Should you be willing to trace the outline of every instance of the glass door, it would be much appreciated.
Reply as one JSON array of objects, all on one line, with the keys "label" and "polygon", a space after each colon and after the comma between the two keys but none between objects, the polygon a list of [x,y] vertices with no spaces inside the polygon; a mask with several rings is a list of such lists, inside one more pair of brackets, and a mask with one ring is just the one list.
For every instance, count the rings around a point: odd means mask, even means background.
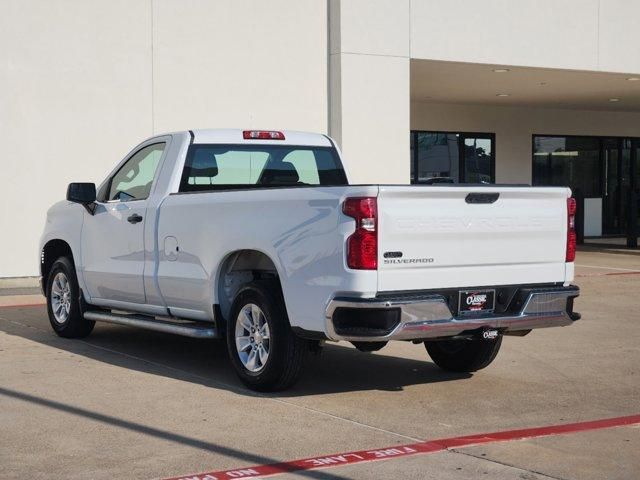
[{"label": "glass door", "polygon": [[495,183],[495,135],[490,133],[439,132],[432,131],[411,131],[411,183],[427,183]]},{"label": "glass door", "polygon": [[493,142],[493,136],[481,134],[462,134],[462,140],[464,147],[464,156],[462,164],[464,183],[492,183],[495,181],[493,168],[494,164],[494,157],[492,148]]}]

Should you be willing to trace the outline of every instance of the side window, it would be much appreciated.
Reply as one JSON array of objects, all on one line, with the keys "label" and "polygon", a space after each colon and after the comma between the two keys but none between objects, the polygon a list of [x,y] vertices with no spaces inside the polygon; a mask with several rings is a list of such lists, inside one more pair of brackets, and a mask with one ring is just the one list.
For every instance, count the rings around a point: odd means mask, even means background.
[{"label": "side window", "polygon": [[107,200],[115,200],[126,201],[147,199],[150,193],[156,171],[161,157],[165,147],[165,143],[158,143],[143,148],[133,155],[120,169],[111,179]]}]

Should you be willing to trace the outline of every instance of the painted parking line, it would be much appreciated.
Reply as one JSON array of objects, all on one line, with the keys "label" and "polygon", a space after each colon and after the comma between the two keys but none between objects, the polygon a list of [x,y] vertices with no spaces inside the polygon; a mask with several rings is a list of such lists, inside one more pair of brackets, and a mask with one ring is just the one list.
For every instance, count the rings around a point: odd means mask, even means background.
[{"label": "painted parking line", "polygon": [[260,478],[294,472],[329,468],[348,465],[393,459],[406,456],[439,452],[453,448],[460,448],[492,443],[527,439],[597,430],[602,429],[640,424],[640,415],[632,415],[591,421],[488,433],[448,438],[377,449],[346,452],[325,456],[314,457],[275,464],[254,466],[230,470],[215,471],[176,477],[167,480],[216,480],[246,478]]},{"label": "painted parking line", "polygon": [[576,268],[598,269],[601,270],[612,270],[604,273],[590,273],[576,274],[575,276],[576,278],[589,277],[610,276],[623,275],[640,275],[640,270],[636,269],[595,265],[591,265],[579,264],[575,263]]},{"label": "painted parking line", "polygon": [[617,267],[603,266],[589,265],[579,264],[575,264],[576,267],[590,268],[599,269],[614,270],[619,271],[636,272],[640,273],[640,270],[636,269],[632,269]]},{"label": "painted parking line", "polygon": [[640,271],[630,271],[628,272],[610,272],[604,273],[582,274],[576,274],[575,276],[576,278],[587,277],[592,277],[611,276],[632,275],[640,275]]}]

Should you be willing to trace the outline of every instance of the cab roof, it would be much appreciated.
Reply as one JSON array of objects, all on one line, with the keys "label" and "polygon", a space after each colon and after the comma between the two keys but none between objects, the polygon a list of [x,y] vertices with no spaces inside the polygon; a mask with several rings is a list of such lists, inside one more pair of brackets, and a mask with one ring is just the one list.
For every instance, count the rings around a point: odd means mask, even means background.
[{"label": "cab roof", "polygon": [[[192,130],[194,136],[193,143],[196,144],[260,144],[283,145],[315,146],[328,147],[334,146],[327,136],[322,134],[287,130],[269,130],[247,129],[200,129],[198,130]],[[284,135],[284,139],[270,139],[256,138],[246,139],[243,131],[258,132],[278,132]]]}]

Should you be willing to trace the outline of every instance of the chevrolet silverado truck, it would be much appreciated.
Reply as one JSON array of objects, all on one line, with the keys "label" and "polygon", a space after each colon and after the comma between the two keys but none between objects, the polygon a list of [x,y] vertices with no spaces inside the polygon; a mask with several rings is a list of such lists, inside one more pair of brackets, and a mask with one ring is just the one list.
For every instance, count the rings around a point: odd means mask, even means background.
[{"label": "chevrolet silverado truck", "polygon": [[392,340],[423,344],[433,361],[444,370],[470,373],[488,366],[497,355],[504,335],[523,336],[537,328],[570,325],[581,316],[572,309],[580,290],[573,285],[575,248],[575,203],[568,188],[437,183],[430,185],[353,185],[334,141],[325,135],[289,131],[197,130],[155,136],[134,147],[97,188],[94,183],[71,183],[66,198],[49,209],[40,245],[41,279],[51,326],[58,335],[70,338],[87,336],[99,321],[194,337],[226,339],[231,362],[240,379],[251,389],[269,391],[287,388],[298,379],[308,356],[326,341],[348,341],[364,352],[376,351]]}]

